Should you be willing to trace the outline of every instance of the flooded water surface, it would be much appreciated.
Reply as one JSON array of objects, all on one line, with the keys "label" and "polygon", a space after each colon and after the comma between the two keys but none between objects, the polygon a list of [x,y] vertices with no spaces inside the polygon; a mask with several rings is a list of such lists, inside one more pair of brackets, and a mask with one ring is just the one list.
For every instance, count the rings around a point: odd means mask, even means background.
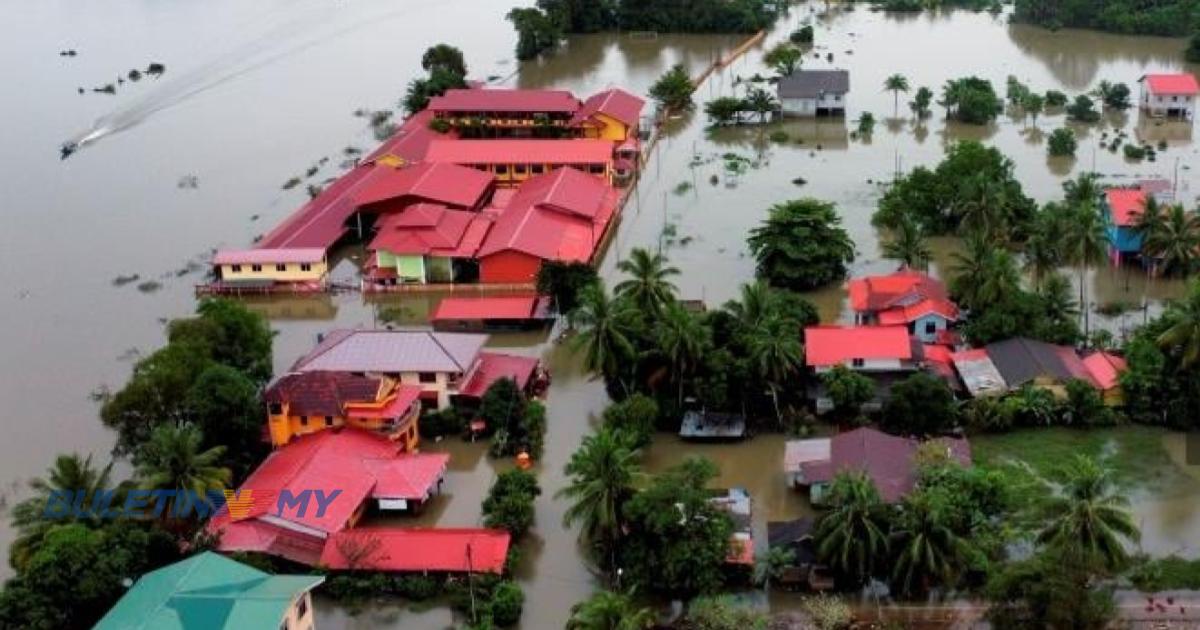
[{"label": "flooded water surface", "polygon": [[[671,64],[682,63],[695,73],[738,44],[740,37],[591,35],[571,38],[562,52],[541,61],[517,65],[504,2],[481,0],[190,2],[10,2],[3,25],[0,111],[9,131],[0,147],[3,227],[0,231],[0,305],[7,322],[0,330],[0,383],[8,438],[0,446],[0,496],[9,506],[59,452],[80,451],[106,458],[114,438],[99,422],[89,394],[101,386],[119,387],[137,357],[163,343],[162,321],[190,312],[200,264],[215,247],[246,245],[304,201],[303,186],[282,191],[282,183],[316,165],[310,184],[338,175],[347,147],[370,149],[376,142],[356,109],[394,109],[427,46],[443,41],[463,48],[473,75],[517,88],[559,87],[583,96],[613,85],[641,94]],[[913,86],[937,89],[948,79],[977,73],[1001,89],[1010,73],[1037,90],[1058,89],[1074,96],[1104,79],[1131,84],[1148,71],[1181,70],[1183,41],[1008,26],[1003,16],[957,12],[893,17],[861,9],[817,17],[824,3],[797,4],[763,44],[701,85],[697,101],[743,92],[738,79],[767,73],[760,53],[807,19],[817,24],[817,43],[804,66],[851,71],[848,120],[796,121],[709,131],[700,112],[673,119],[654,152],[601,269],[606,278],[632,246],[660,247],[683,272],[677,281],[683,297],[705,299],[711,308],[733,297],[754,272],[744,239],[773,203],[809,195],[836,203],[859,252],[853,272],[887,271],[870,218],[883,183],[916,165],[937,163],[948,143],[964,138],[984,140],[1011,156],[1027,193],[1042,202],[1058,198],[1063,179],[1092,168],[1115,181],[1154,176],[1176,181],[1178,198],[1194,205],[1200,173],[1191,126],[1144,120],[1134,110],[1083,129],[1077,159],[1048,161],[1043,138],[1064,123],[1062,114],[1043,115],[1035,125],[1009,115],[986,127],[946,125],[940,112],[917,125],[882,87],[885,76],[903,72]],[[541,335],[495,336],[490,345],[544,358],[553,373],[546,454],[538,468],[544,491],[519,575],[527,597],[523,629],[561,627],[571,606],[596,587],[553,496],[564,484],[562,467],[607,401],[602,385],[582,374],[575,359]],[[743,444],[695,447],[664,434],[647,452],[646,466],[655,471],[696,453],[712,457],[722,468],[721,484],[748,488],[754,497],[756,534],[764,535],[766,521],[810,513],[805,500],[784,488],[781,435],[761,435]],[[382,315],[419,323],[433,306],[429,296],[372,298],[350,295],[251,301],[277,331],[276,368],[285,368],[329,328],[377,324]],[[1191,480],[1137,503],[1148,550],[1200,555],[1188,541],[1200,535],[1200,473],[1182,464],[1180,440],[1165,445]],[[478,525],[480,501],[502,462],[490,461],[481,446],[451,440],[425,447],[453,454],[444,494],[421,519],[422,524]],[[328,605],[320,607],[321,628],[443,628],[454,623],[448,610],[371,609],[355,616]],[[1179,285],[1105,268],[1088,275],[1091,302],[1158,300],[1178,294]],[[1101,133],[1118,127],[1151,143],[1167,141],[1156,162],[1135,163],[1097,146]],[[811,295],[827,321],[845,320],[845,289],[835,286]],[[870,140],[852,138],[853,119],[870,110],[880,122]],[[733,179],[716,156],[739,153],[753,165]],[[116,81],[153,61],[167,66],[161,78]],[[1118,332],[1141,322],[1141,312],[1098,322]],[[360,255],[350,248],[334,275],[351,278]],[[69,159],[59,161],[61,142],[95,138]],[[954,239],[938,239],[936,269],[946,261]],[[776,129],[788,133],[787,143],[768,139]],[[0,537],[6,546],[12,535],[4,522]],[[116,94],[93,93],[111,82]]]}]

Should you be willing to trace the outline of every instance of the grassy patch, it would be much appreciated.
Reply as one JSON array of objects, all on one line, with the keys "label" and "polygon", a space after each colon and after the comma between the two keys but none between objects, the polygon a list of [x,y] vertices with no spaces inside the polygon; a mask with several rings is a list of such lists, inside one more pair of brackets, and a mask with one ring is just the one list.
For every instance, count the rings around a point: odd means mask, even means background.
[{"label": "grassy patch", "polygon": [[1013,469],[1005,464],[1016,463],[1014,474],[1031,482],[1037,477],[1051,478],[1075,455],[1082,454],[1101,459],[1111,468],[1118,484],[1125,490],[1152,490],[1180,482],[1185,477],[1172,461],[1163,444],[1165,429],[1132,425],[1105,429],[1082,430],[1063,428],[1028,429],[1003,434],[983,435],[972,438],[972,449],[975,460],[980,466]]}]

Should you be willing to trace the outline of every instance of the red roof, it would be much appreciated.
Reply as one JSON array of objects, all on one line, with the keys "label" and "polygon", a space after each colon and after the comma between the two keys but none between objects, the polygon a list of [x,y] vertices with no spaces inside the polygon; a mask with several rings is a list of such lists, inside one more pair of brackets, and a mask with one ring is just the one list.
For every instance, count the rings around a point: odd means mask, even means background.
[{"label": "red roof", "polygon": [[479,360],[464,386],[459,391],[459,395],[481,398],[492,384],[503,378],[510,378],[515,380],[519,389],[524,390],[537,367],[539,363],[538,359],[520,356],[485,352],[480,354]]},{"label": "red roof", "polygon": [[911,323],[927,315],[934,314],[950,321],[957,321],[959,314],[959,309],[954,303],[946,299],[924,299],[914,304],[887,309],[879,313],[879,325],[897,325]]},{"label": "red roof", "polygon": [[462,113],[485,112],[523,113],[573,113],[581,106],[580,101],[567,91],[557,90],[472,89],[449,89],[441,96],[436,96],[429,101],[428,110],[434,112],[451,112]]},{"label": "red roof", "polygon": [[852,309],[857,312],[873,312],[885,310],[889,308],[914,304],[924,299],[946,299],[948,295],[944,284],[923,273],[908,269],[904,269],[891,274],[854,278],[849,283],[849,294]]},{"label": "red roof", "polygon": [[409,207],[399,213],[385,216],[379,223],[376,235],[368,246],[371,251],[383,250],[400,255],[431,255],[455,258],[469,258],[475,255],[491,225],[491,221],[479,213],[449,209],[442,205],[423,203]]},{"label": "red roof", "polygon": [[1140,214],[1144,211],[1146,198],[1145,192],[1137,188],[1112,188],[1105,191],[1106,201],[1111,213],[1110,218],[1113,224],[1117,226],[1127,227],[1135,224]]},{"label": "red roof", "polygon": [[397,169],[386,166],[378,167],[383,174],[373,178],[355,195],[358,205],[362,206],[402,197],[413,197],[468,209],[478,207],[493,180],[491,174],[471,168],[448,163],[421,163],[405,168]]},{"label": "red roof", "polygon": [[221,535],[218,549],[225,552],[255,552],[269,554],[310,566],[316,566],[319,562],[327,541],[323,538],[292,531],[270,523],[255,519],[230,522],[227,512],[222,511],[209,522],[209,531],[219,531]]},{"label": "red roof", "polygon": [[[884,502],[893,503],[898,501],[912,490],[916,481],[913,457],[921,443],[917,440],[890,435],[871,428],[861,428],[835,435],[831,440],[829,461],[821,461],[801,464],[805,479],[810,482],[829,482],[839,473],[846,471],[863,471],[870,477]],[[939,442],[945,443],[950,455],[965,466],[971,465],[971,453],[969,443],[964,439],[940,438]]]},{"label": "red roof", "polygon": [[611,89],[599,93],[587,99],[573,117],[571,121],[571,125],[577,125],[597,113],[602,113],[618,120],[630,127],[636,126],[639,122],[645,101],[640,98],[620,89]]},{"label": "red roof", "polygon": [[[332,533],[342,530],[366,499],[372,497],[377,484],[387,489],[415,478],[430,481],[426,494],[436,482],[420,473],[428,468],[426,457],[441,457],[444,465],[449,455],[412,455],[400,453],[400,447],[385,436],[362,430],[347,428],[338,430],[325,430],[301,436],[269,455],[241,486],[239,491],[250,491],[254,502],[244,519],[256,519],[267,515],[320,532]],[[335,497],[321,514],[312,506],[301,515],[298,509],[286,508],[277,516],[277,499],[286,488],[294,497],[307,490]],[[223,508],[209,525],[218,531],[230,521],[227,508]],[[410,465],[418,472],[407,471]]]},{"label": "red roof", "polygon": [[415,402],[419,399],[422,388],[412,385],[398,385],[394,397],[383,406],[371,405],[356,403],[347,403],[345,407],[346,415],[353,418],[374,419],[380,419],[397,418],[405,415]]},{"label": "red roof", "polygon": [[907,328],[903,326],[815,326],[804,329],[806,362],[809,367],[820,367],[838,365],[854,359],[889,359],[908,360],[913,358],[913,345]]},{"label": "red roof", "polygon": [[478,253],[480,258],[508,250],[517,250],[545,260],[586,262],[590,260],[616,210],[618,192],[599,179],[570,168],[561,168],[525,181],[496,221]]},{"label": "red roof", "polygon": [[442,139],[435,140],[430,144],[426,157],[428,162],[445,162],[457,164],[606,164],[612,160],[613,142],[606,140],[590,139]]},{"label": "red roof", "polygon": [[238,250],[222,250],[217,252],[213,259],[213,264],[217,265],[230,264],[275,264],[298,263],[318,263],[325,260],[325,250],[320,248],[285,248],[267,249]]},{"label": "red roof", "polygon": [[[502,530],[480,529],[440,529],[363,527],[339,533],[331,538],[320,557],[320,564],[326,568],[404,572],[421,572],[425,571],[448,572],[502,573],[509,549],[510,535]],[[367,550],[365,556],[352,563],[345,557],[353,549]]]},{"label": "red roof", "polygon": [[433,321],[446,320],[469,320],[490,319],[527,320],[533,317],[538,301],[537,296],[477,297],[449,297],[441,299],[432,318]]},{"label": "red roof", "polygon": [[1194,95],[1200,92],[1200,85],[1192,73],[1180,73],[1178,74],[1149,74],[1142,77],[1153,94],[1173,95]]},{"label": "red roof", "polygon": [[414,501],[425,501],[436,487],[445,474],[450,455],[446,453],[413,453],[397,459],[373,459],[364,461],[365,467],[377,481],[371,493],[371,498],[382,499],[402,499]]},{"label": "red roof", "polygon": [[1110,353],[1099,351],[1091,354],[1083,359],[1084,366],[1094,382],[1102,390],[1112,390],[1120,385],[1119,378],[1121,373],[1127,369],[1127,364],[1124,358]]},{"label": "red roof", "polygon": [[381,394],[382,379],[362,376],[341,372],[313,371],[290,373],[282,376],[269,386],[264,393],[264,400],[269,403],[288,404],[290,415],[321,416],[341,416],[348,404],[355,402],[376,402]]}]

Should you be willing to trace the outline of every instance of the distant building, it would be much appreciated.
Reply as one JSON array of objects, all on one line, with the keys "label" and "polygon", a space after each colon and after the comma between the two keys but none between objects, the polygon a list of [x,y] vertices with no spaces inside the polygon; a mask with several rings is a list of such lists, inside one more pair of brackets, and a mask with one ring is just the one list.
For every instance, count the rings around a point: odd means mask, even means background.
[{"label": "distant building", "polygon": [[325,580],[320,575],[272,575],[211,552],[203,552],[189,558],[142,575],[92,630],[240,630],[250,628],[293,630],[312,630],[314,626],[311,591]]},{"label": "distant building", "polygon": [[854,278],[849,283],[849,296],[856,323],[868,325],[902,325],[923,342],[929,344],[938,343],[941,334],[954,326],[959,318],[959,310],[956,304],[948,299],[948,293],[944,284],[923,273],[908,269],[904,269],[891,274]]},{"label": "distant building", "polygon": [[1189,121],[1193,120],[1195,115],[1195,100],[1200,91],[1200,85],[1192,73],[1179,73],[1177,74],[1147,74],[1140,78],[1141,92],[1138,107],[1153,117],[1177,118]]},{"label": "distant building", "polygon": [[1105,351],[1096,351],[1083,357],[1083,362],[1091,380],[1101,392],[1106,405],[1113,406],[1124,406],[1124,395],[1119,376],[1128,369],[1127,361],[1122,357]]},{"label": "distant building", "polygon": [[268,411],[268,429],[273,446],[283,446],[296,437],[323,430],[348,426],[380,433],[395,441],[407,452],[414,452],[419,444],[418,423],[421,407],[419,400],[421,388],[411,385],[402,385],[388,377],[370,377],[338,372],[312,371],[286,374],[271,384],[263,395]]},{"label": "distant building", "polygon": [[501,330],[528,330],[546,327],[553,321],[548,297],[530,294],[487,297],[446,297],[439,302],[431,318],[431,323],[435,330],[450,332],[479,332]]},{"label": "distant building", "polygon": [[849,89],[849,72],[845,70],[806,70],[800,69],[779,80],[777,87],[777,96],[784,114],[796,116],[844,116],[846,112],[846,102]]},{"label": "distant building", "polygon": [[1160,203],[1167,204],[1173,202],[1173,193],[1171,183],[1165,180],[1143,180],[1133,187],[1115,187],[1106,189],[1101,199],[1101,211],[1105,224],[1110,256],[1114,264],[1120,264],[1123,260],[1140,255],[1143,244],[1143,238],[1136,228],[1140,217],[1144,211],[1147,200],[1152,197]]},{"label": "distant building", "polygon": [[324,290],[327,284],[328,268],[325,251],[319,248],[279,248],[275,249],[225,250],[217,252],[212,261],[213,273],[215,281],[208,286],[211,291],[220,293],[315,292]]},{"label": "distant building", "polygon": [[863,406],[864,411],[880,410],[889,395],[892,384],[923,368],[923,346],[920,341],[910,336],[906,326],[813,326],[804,329],[806,365],[818,376],[811,385],[810,396],[815,402],[817,413],[823,413],[832,410],[834,405],[819,377],[840,365],[869,377],[875,382],[876,390],[874,398]]},{"label": "distant building", "polygon": [[953,353],[952,361],[969,394],[973,397],[1004,394],[1027,386],[1047,390],[1059,398],[1066,398],[1066,384],[1074,379],[1088,383],[1100,391],[1107,405],[1114,406],[1123,404],[1123,393],[1120,388],[1119,375],[1127,368],[1124,359],[1111,353],[1093,352],[1081,358],[1075,348],[1026,338],[1014,338],[990,344],[986,347]]},{"label": "distant building", "polygon": [[536,358],[482,352],[487,335],[437,332],[426,330],[364,330],[342,329],[327,334],[310,353],[297,361],[291,369],[296,372],[324,371],[348,373],[373,377],[385,376],[420,389],[419,397],[423,408],[433,410],[445,409],[456,398],[480,399],[492,383],[502,378],[513,378],[522,390],[529,386],[540,363]]},{"label": "distant building", "polygon": [[755,548],[752,524],[752,500],[748,491],[743,488],[732,488],[720,491],[709,501],[715,506],[727,513],[730,517],[733,524],[733,531],[731,535],[730,552],[726,559],[726,564],[744,567],[753,567],[755,560]]},{"label": "distant building", "polygon": [[[916,468],[914,457],[922,443],[918,440],[890,435],[871,428],[860,428],[831,437],[788,441],[785,447],[784,468],[791,484],[796,487],[808,487],[813,505],[824,504],[832,481],[839,473],[854,471],[863,472],[870,478],[883,500],[888,503],[896,503],[914,489],[916,482]],[[966,466],[971,464],[971,452],[968,440],[955,438],[940,438],[932,442],[943,444],[949,457]]]}]

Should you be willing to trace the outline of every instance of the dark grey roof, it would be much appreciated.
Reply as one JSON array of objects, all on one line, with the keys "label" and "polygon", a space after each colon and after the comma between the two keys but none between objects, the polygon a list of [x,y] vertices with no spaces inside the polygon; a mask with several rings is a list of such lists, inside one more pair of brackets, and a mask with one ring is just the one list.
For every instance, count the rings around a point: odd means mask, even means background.
[{"label": "dark grey roof", "polygon": [[1060,381],[1067,381],[1073,379],[1088,379],[1088,373],[1073,347],[1059,346],[1036,340],[1025,338],[1014,338],[985,346],[988,356],[1010,389],[1016,388],[1042,377],[1051,377]]},{"label": "dark grey roof", "polygon": [[780,98],[814,98],[826,93],[846,94],[849,90],[849,72],[845,70],[798,70],[791,74],[780,79],[778,86],[778,94]]}]

